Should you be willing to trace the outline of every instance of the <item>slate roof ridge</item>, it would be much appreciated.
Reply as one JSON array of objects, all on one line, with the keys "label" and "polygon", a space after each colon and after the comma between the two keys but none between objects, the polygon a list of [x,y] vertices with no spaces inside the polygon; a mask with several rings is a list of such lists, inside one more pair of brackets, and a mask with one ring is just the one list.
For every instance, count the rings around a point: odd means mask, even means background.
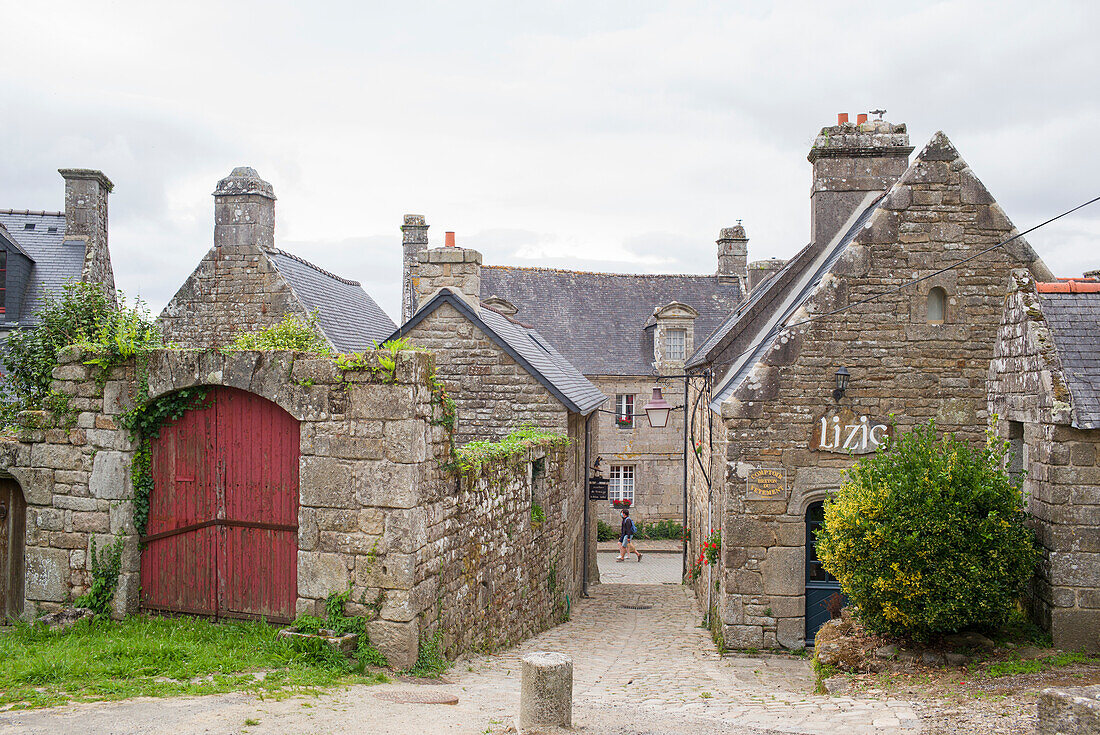
[{"label": "slate roof ridge", "polygon": [[64,217],[65,213],[61,211],[33,210],[23,209],[24,210],[14,209],[4,209],[0,208],[0,214],[30,216],[39,216]]},{"label": "slate roof ridge", "polygon": [[647,278],[673,277],[678,278],[703,278],[716,279],[720,277],[715,273],[708,274],[704,273],[626,273],[599,271],[591,271],[572,269],[535,266],[487,265],[483,265],[481,269],[503,269],[529,271],[543,271],[581,275]]},{"label": "slate roof ridge", "polygon": [[322,268],[300,256],[285,250],[278,248],[274,248],[273,251],[297,261],[326,276],[350,286],[363,286],[360,282],[344,278]]}]

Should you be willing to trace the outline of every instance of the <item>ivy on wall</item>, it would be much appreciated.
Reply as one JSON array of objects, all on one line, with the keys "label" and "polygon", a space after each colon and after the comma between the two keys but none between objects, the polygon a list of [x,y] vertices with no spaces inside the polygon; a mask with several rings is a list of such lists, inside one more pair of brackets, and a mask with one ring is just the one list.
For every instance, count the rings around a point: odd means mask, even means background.
[{"label": "ivy on wall", "polygon": [[147,355],[141,355],[138,360],[139,366],[139,395],[135,397],[135,406],[119,418],[121,423],[137,446],[132,466],[133,502],[133,521],[138,534],[145,535],[149,512],[149,500],[154,484],[151,469],[151,444],[163,425],[179,418],[189,409],[200,407],[207,394],[206,387],[186,388],[151,402],[148,400]]}]

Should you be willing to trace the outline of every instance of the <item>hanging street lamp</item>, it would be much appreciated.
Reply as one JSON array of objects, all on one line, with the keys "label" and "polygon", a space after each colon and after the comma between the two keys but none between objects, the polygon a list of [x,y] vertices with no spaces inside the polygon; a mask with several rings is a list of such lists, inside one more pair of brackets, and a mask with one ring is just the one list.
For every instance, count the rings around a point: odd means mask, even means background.
[{"label": "hanging street lamp", "polygon": [[651,428],[665,428],[667,424],[669,415],[672,408],[664,398],[660,387],[653,387],[651,399],[646,405],[645,410],[649,424]]}]

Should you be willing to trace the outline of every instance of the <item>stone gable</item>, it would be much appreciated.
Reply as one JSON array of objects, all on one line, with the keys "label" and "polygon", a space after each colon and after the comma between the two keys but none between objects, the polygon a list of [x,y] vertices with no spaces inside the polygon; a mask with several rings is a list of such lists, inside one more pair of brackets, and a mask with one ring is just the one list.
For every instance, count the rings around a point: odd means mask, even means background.
[{"label": "stone gable", "polygon": [[[934,418],[939,428],[975,441],[982,440],[988,416],[984,378],[993,355],[1005,281],[1013,268],[1026,267],[1047,271],[1024,242],[1000,248],[942,275],[935,272],[1008,238],[1017,231],[942,132],[937,134],[893,187],[812,294],[785,322],[817,321],[781,331],[766,353],[721,407],[722,431],[715,444],[726,446],[723,530],[727,544],[724,553],[720,606],[728,646],[801,646],[805,632],[805,513],[808,505],[838,488],[852,459],[844,454],[813,450],[811,444],[817,422],[833,403],[834,374],[843,365],[851,372],[851,385],[839,406],[874,420],[896,419],[899,431]],[[746,480],[756,468],[777,468],[785,472],[785,489],[773,498],[748,497]],[[925,308],[932,288],[944,289],[948,309],[942,323],[927,323]],[[912,286],[906,282],[922,276],[927,279]],[[828,312],[855,304],[837,315]]]}]

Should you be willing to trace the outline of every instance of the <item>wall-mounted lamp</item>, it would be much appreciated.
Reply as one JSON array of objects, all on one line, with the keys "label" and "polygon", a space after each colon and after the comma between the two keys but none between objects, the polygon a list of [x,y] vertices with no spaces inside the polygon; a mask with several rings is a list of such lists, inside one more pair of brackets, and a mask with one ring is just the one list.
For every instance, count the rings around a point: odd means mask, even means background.
[{"label": "wall-mounted lamp", "polygon": [[836,387],[833,392],[834,401],[835,399],[838,403],[844,395],[850,384],[850,372],[843,366],[838,369],[835,375]]},{"label": "wall-mounted lamp", "polygon": [[666,427],[669,415],[672,408],[663,397],[661,387],[654,387],[652,390],[652,396],[645,408],[648,421],[651,428],[662,428]]}]

